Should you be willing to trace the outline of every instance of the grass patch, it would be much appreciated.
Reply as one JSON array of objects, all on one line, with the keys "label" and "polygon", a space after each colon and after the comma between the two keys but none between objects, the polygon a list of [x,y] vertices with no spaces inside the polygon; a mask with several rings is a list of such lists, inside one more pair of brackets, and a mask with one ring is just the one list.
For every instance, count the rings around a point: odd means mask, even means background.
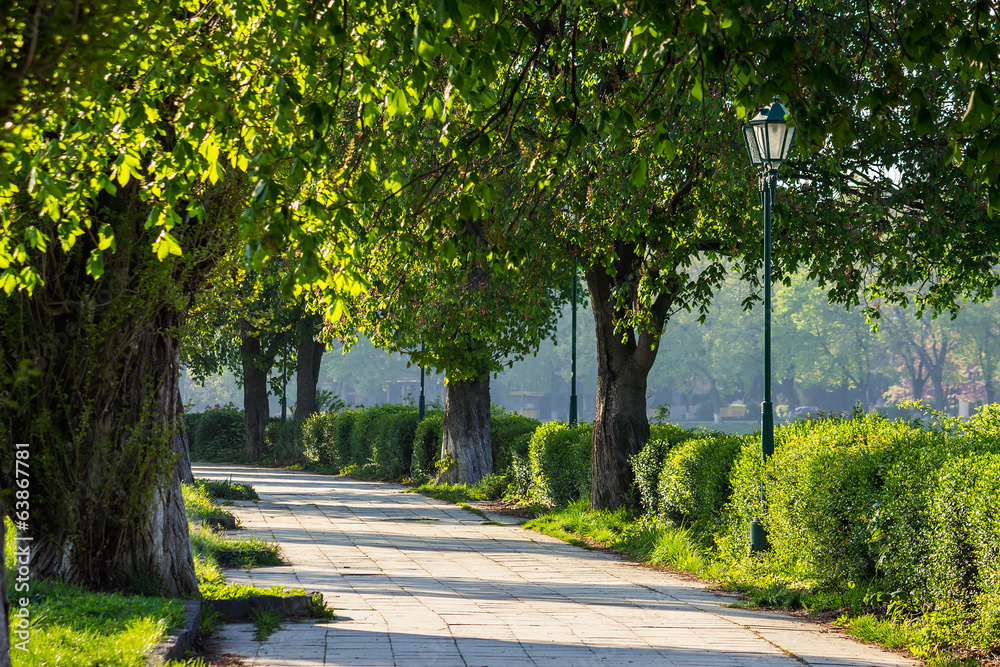
[{"label": "grass patch", "polygon": [[251,485],[247,483],[235,483],[230,480],[199,480],[194,483],[205,490],[211,498],[218,500],[233,500],[259,502],[259,496]]},{"label": "grass patch", "polygon": [[411,488],[406,492],[414,492],[455,504],[466,503],[473,501],[496,500],[501,499],[505,494],[509,485],[508,475],[504,474],[491,474],[486,476],[477,484],[470,486],[464,483],[452,484],[436,484],[432,482],[427,482]]},{"label": "grass patch", "polygon": [[[11,650],[12,664],[17,667],[32,665],[72,665],[82,667],[143,667],[147,653],[167,632],[181,625],[184,619],[184,605],[179,599],[126,595],[118,593],[97,593],[63,583],[32,579],[28,596],[30,602],[29,651]],[[6,518],[5,562],[7,566],[8,598],[17,601],[26,594],[14,590],[14,528]],[[20,640],[11,634],[12,645]]]},{"label": "grass patch", "polygon": [[281,565],[279,545],[256,538],[231,538],[224,533],[204,526],[197,532],[191,526],[191,544],[196,555],[211,556],[216,564],[223,567],[234,567],[251,568]]},{"label": "grass patch", "polygon": [[918,647],[921,642],[918,630],[905,621],[899,621],[884,617],[880,618],[872,614],[864,614],[853,618],[843,616],[837,621],[847,633],[863,641],[880,644],[891,649]]},{"label": "grass patch", "polygon": [[217,517],[234,517],[231,513],[220,506],[209,493],[203,484],[182,484],[182,493],[187,514],[189,519],[201,519]]},{"label": "grass patch", "polygon": [[275,609],[254,609],[251,613],[251,619],[256,629],[255,638],[256,641],[263,641],[269,638],[274,631],[279,628],[283,619],[282,613]]},{"label": "grass patch", "polygon": [[704,574],[708,568],[705,557],[688,530],[643,517],[638,517],[625,509],[591,512],[587,509],[588,502],[585,498],[570,503],[567,507],[550,511],[525,522],[525,527],[589,548],[594,543],[619,551],[635,560],[700,574]]}]

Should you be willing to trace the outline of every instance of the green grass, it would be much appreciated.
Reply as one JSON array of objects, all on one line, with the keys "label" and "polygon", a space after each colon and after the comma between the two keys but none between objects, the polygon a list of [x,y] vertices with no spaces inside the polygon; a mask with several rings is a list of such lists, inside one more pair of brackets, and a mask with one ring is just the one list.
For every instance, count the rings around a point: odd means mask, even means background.
[{"label": "green grass", "polygon": [[231,513],[221,507],[212,497],[204,485],[196,484],[184,484],[181,488],[187,514],[190,519],[201,519],[213,517],[233,517]]},{"label": "green grass", "polygon": [[899,607],[887,616],[885,605],[878,601],[879,582],[813,582],[796,573],[783,571],[765,555],[752,557],[725,544],[705,544],[692,530],[623,510],[590,512],[586,500],[579,500],[565,507],[550,510],[524,523],[524,527],[550,535],[584,548],[599,545],[619,551],[634,560],[692,573],[745,595],[744,606],[806,610],[810,612],[839,611],[842,615],[838,622],[852,636],[893,649],[905,649],[925,659],[925,665],[936,667],[970,667],[980,663],[971,658],[954,658],[943,649],[961,643],[948,632],[957,627],[952,612],[923,613]]},{"label": "green grass", "polygon": [[526,522],[524,526],[580,545],[582,538],[622,552],[632,559],[704,575],[707,569],[707,561],[688,530],[634,515],[625,509],[591,512],[587,509],[588,501],[583,498],[565,507],[544,513]]},{"label": "green grass", "polygon": [[207,480],[198,479],[195,483],[206,491],[210,497],[219,500],[232,500],[251,501],[255,502],[259,501],[259,496],[251,485],[247,483],[235,483],[230,480]]},{"label": "green grass", "polygon": [[[31,580],[28,597],[30,602],[29,653],[16,649],[11,650],[12,665],[72,665],[76,667],[142,667],[145,663],[145,655],[166,632],[182,624],[185,608],[180,600],[167,598],[134,596],[115,593],[97,593],[59,582]],[[9,598],[16,603],[25,593],[14,591],[12,575],[14,532],[8,518],[5,546]],[[12,645],[20,640],[12,631]]]},{"label": "green grass", "polygon": [[453,484],[427,482],[407,489],[408,492],[418,493],[456,504],[465,502],[489,500],[497,500],[503,497],[507,491],[509,484],[508,476],[504,474],[493,474],[485,476],[478,484],[470,486],[463,483]]},{"label": "green grass", "polygon": [[283,563],[278,545],[256,538],[231,538],[222,532],[203,526],[197,533],[191,525],[191,544],[196,555],[211,556],[218,565],[225,567],[233,567],[252,568],[279,565]]},{"label": "green grass", "polygon": [[280,611],[273,609],[255,609],[251,614],[251,619],[256,629],[255,638],[256,641],[265,641],[275,630],[279,628],[283,619],[283,615]]},{"label": "green grass", "polygon": [[904,621],[894,620],[884,617],[877,617],[872,614],[864,614],[853,618],[841,617],[838,622],[850,635],[867,642],[877,643],[891,649],[918,647],[921,642],[920,633],[913,625]]}]

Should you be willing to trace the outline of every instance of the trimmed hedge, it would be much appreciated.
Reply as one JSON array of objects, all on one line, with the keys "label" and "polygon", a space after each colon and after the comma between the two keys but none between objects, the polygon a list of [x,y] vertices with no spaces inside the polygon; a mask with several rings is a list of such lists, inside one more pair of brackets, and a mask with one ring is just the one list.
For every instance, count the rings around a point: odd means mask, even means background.
[{"label": "trimmed hedge", "polygon": [[590,487],[591,443],[592,425],[588,424],[571,428],[562,422],[549,422],[541,425],[534,433],[529,444],[529,458],[531,469],[531,485],[529,493],[532,500],[551,505],[561,506],[581,497],[589,497]]},{"label": "trimmed hedge", "polygon": [[292,420],[286,420],[283,424],[279,417],[271,417],[264,431],[264,443],[268,456],[273,458],[274,462],[279,465],[292,465],[302,462],[305,458],[303,448],[302,429],[303,425],[299,422]]},{"label": "trimmed hedge", "polygon": [[[383,468],[386,464],[386,446],[381,439],[384,419],[392,415],[413,410],[410,406],[390,404],[381,404],[369,408],[357,409],[350,435],[349,464],[357,466],[364,476],[387,477]],[[380,446],[383,451],[379,451]]]},{"label": "trimmed hedge", "polygon": [[204,413],[185,415],[185,420],[188,427],[192,460],[214,462],[243,462],[245,455],[245,423],[244,412],[231,405],[208,409]]},{"label": "trimmed hedge", "polygon": [[301,428],[301,441],[304,458],[310,462],[326,466],[338,466],[335,453],[332,447],[332,440],[329,434],[331,426],[339,414],[335,412],[315,414],[306,419]]},{"label": "trimmed hedge", "polygon": [[507,472],[515,456],[525,460],[528,456],[529,444],[533,434],[541,424],[539,420],[522,416],[515,413],[503,412],[496,412],[491,415],[491,430],[492,452],[495,472],[501,474]]},{"label": "trimmed hedge", "polygon": [[371,439],[371,455],[369,463],[374,474],[380,478],[391,479],[398,479],[409,475],[413,451],[415,431],[418,421],[418,412],[415,408],[402,411],[387,411],[374,421],[369,431]]},{"label": "trimmed hedge", "polygon": [[424,420],[418,423],[415,429],[412,450],[410,475],[414,479],[423,479],[433,476],[436,471],[435,463],[439,460],[442,440],[443,414],[438,411],[426,413]]},{"label": "trimmed hedge", "polygon": [[700,431],[693,429],[685,429],[674,424],[659,424],[650,426],[650,440],[631,461],[635,478],[635,486],[638,493],[641,506],[647,515],[656,514],[659,510],[659,481],[667,455],[674,447],[697,436]]},{"label": "trimmed hedge", "polygon": [[721,510],[731,496],[730,472],[742,448],[751,449],[755,446],[759,449],[759,436],[742,437],[720,433],[712,433],[682,442],[667,453],[657,484],[658,505],[656,514],[679,523],[695,525],[701,533],[709,533],[719,520]]},{"label": "trimmed hedge", "polygon": [[[762,466],[758,447],[744,444],[730,475],[733,494],[724,512],[731,521],[716,537],[734,553],[745,551],[749,520],[756,516],[762,517],[773,550],[767,557],[796,580],[832,585],[855,581],[874,581],[879,589],[925,610],[937,610],[964,619],[968,640],[986,651],[1000,644],[1000,426],[995,406],[966,423],[943,417],[935,424],[886,419],[878,415],[793,423],[777,430],[775,454]],[[766,513],[759,497],[762,480],[767,501]]]}]

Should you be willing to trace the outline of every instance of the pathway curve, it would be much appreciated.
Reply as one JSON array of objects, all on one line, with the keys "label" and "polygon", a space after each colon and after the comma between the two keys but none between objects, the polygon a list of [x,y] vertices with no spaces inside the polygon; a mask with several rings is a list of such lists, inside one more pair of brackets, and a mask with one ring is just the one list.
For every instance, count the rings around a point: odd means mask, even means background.
[{"label": "pathway curve", "polygon": [[227,573],[228,579],[261,585],[283,584],[322,592],[338,617],[331,623],[289,623],[264,642],[253,641],[253,629],[245,624],[226,625],[220,632],[218,647],[256,667],[339,665],[503,666],[538,665],[672,665],[696,667],[861,666],[907,666],[919,663],[854,641],[823,626],[786,615],[729,607],[734,600],[711,593],[704,584],[584,549],[514,525],[493,525],[458,507],[404,491],[403,487],[307,473],[225,465],[194,465],[196,477],[250,482],[261,496],[258,505],[243,503],[234,509],[247,534],[279,542],[288,565]]}]

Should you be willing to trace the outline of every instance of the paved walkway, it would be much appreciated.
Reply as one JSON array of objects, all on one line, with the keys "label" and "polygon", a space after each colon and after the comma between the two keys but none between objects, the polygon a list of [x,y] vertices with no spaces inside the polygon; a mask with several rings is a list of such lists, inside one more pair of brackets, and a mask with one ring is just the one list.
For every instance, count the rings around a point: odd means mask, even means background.
[{"label": "paved walkway", "polygon": [[250,482],[261,496],[259,504],[234,507],[246,534],[278,541],[290,565],[226,573],[230,579],[262,585],[282,584],[320,591],[336,611],[337,621],[288,623],[264,642],[254,642],[252,626],[232,623],[220,631],[221,651],[244,657],[247,665],[272,667],[334,665],[526,666],[531,665],[650,665],[706,667],[823,665],[898,666],[919,664],[787,615],[727,607],[732,600],[711,593],[704,584],[626,562],[511,525],[491,525],[459,507],[403,491],[402,487],[307,473],[221,465],[195,465],[196,477]]}]

